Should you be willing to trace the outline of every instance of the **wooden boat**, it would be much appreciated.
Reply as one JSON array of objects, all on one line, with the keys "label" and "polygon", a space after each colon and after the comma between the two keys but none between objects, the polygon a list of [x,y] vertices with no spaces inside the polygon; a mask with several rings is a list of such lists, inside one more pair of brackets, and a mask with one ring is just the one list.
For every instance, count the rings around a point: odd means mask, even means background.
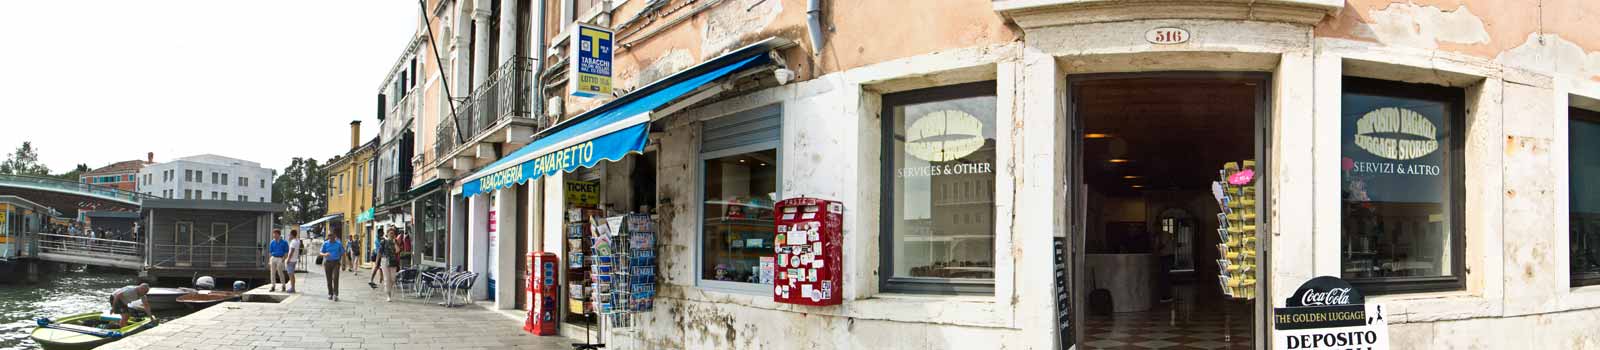
[{"label": "wooden boat", "polygon": [[186,288],[170,288],[152,287],[146,295],[146,297],[150,302],[153,311],[159,311],[181,309],[186,307],[186,305],[177,301],[178,298],[196,292],[196,289]]},{"label": "wooden boat", "polygon": [[90,349],[110,343],[148,328],[154,323],[152,317],[138,317],[131,320],[126,327],[117,328],[117,315],[108,313],[91,312],[52,319],[42,319],[36,320],[39,324],[30,335],[33,340],[47,350],[67,350]]},{"label": "wooden boat", "polygon": [[176,299],[177,302],[188,305],[195,308],[203,308],[225,301],[240,299],[241,293],[228,291],[202,290],[181,296]]}]

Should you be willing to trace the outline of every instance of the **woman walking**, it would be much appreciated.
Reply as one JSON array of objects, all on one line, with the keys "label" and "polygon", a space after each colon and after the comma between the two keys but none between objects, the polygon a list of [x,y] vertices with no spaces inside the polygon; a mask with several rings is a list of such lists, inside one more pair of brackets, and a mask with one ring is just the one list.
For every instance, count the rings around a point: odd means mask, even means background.
[{"label": "woman walking", "polygon": [[398,248],[395,243],[395,230],[391,228],[386,230],[383,238],[379,241],[377,250],[379,265],[382,270],[382,276],[386,298],[386,302],[392,302],[392,294],[395,284],[395,276],[399,265]]},{"label": "woman walking", "polygon": [[341,242],[337,234],[330,234],[330,240],[324,243],[321,249],[320,255],[324,261],[324,268],[327,281],[328,294],[328,299],[334,301],[338,301],[338,293],[340,269],[340,262],[345,252],[344,242]]},{"label": "woman walking", "polygon": [[[373,269],[371,274],[369,276],[369,287],[373,289],[378,288],[378,285],[384,283],[384,279],[385,275],[382,274],[383,270],[379,261],[380,251],[379,247],[375,244],[371,252],[365,256],[366,261],[371,261],[379,263],[379,265]],[[382,232],[385,230],[393,230],[393,228],[380,228],[378,232]]]},{"label": "woman walking", "polygon": [[343,260],[347,262],[344,266],[349,272],[356,272],[360,264],[360,258],[359,253],[360,243],[359,241],[360,237],[352,236],[345,240],[345,256],[349,259]]}]

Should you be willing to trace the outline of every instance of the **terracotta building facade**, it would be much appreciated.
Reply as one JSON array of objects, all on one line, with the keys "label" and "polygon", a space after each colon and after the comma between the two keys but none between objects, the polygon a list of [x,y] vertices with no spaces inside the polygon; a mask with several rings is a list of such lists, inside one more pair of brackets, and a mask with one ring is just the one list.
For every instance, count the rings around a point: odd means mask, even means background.
[{"label": "terracotta building facade", "polygon": [[[940,2],[757,0],[691,1],[429,1],[416,51],[448,85],[423,75],[421,116],[404,125],[415,132],[413,214],[430,207],[434,223],[412,220],[411,230],[437,230],[438,264],[482,273],[471,297],[513,314],[529,309],[527,254],[552,253],[564,263],[557,275],[562,335],[602,334],[611,348],[829,348],[1276,348],[1272,319],[1307,279],[1337,276],[1385,308],[1390,348],[1600,348],[1590,329],[1600,316],[1600,204],[1587,179],[1599,175],[1600,113],[1600,37],[1585,28],[1600,6],[1579,1],[1163,1],[969,0]],[[653,308],[633,314],[622,328],[591,317],[591,267],[569,261],[589,243],[572,238],[596,217],[631,213],[651,217],[657,231]],[[843,212],[837,305],[808,306],[776,302],[769,273],[806,276],[786,260],[772,268],[776,202],[800,196],[838,201]],[[612,93],[577,98],[570,64],[580,38],[575,22],[610,30]],[[631,148],[553,167],[540,161],[626,131],[640,136]]]}]

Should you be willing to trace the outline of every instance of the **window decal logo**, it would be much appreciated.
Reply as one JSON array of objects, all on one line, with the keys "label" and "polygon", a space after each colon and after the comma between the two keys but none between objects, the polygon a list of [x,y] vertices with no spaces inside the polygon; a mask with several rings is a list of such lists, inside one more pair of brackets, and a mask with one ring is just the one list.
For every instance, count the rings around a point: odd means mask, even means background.
[{"label": "window decal logo", "polygon": [[927,113],[907,127],[907,138],[904,150],[912,156],[930,162],[948,162],[962,158],[979,150],[986,143],[982,133],[984,124],[978,118],[959,110],[941,110]]},{"label": "window decal logo", "polygon": [[1393,160],[1409,160],[1424,157],[1438,150],[1439,146],[1437,127],[1423,115],[1410,109],[1395,107],[1387,107],[1374,110],[1363,115],[1356,123],[1357,130],[1353,144],[1377,157]]}]

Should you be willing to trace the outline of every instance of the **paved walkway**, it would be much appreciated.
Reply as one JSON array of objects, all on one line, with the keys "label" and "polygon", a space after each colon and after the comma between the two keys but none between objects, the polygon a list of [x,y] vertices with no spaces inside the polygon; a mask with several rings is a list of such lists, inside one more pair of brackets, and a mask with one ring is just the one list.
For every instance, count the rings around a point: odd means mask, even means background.
[{"label": "paved walkway", "polygon": [[507,314],[472,305],[450,308],[435,305],[440,299],[423,300],[397,294],[394,301],[385,303],[382,289],[371,289],[366,285],[371,269],[342,273],[340,302],[328,301],[321,266],[312,265],[314,272],[298,274],[302,291],[279,303],[255,303],[233,302],[216,305],[100,348],[105,349],[501,349],[514,348],[537,349],[572,349],[568,338],[533,336],[521,330],[521,321]]}]

